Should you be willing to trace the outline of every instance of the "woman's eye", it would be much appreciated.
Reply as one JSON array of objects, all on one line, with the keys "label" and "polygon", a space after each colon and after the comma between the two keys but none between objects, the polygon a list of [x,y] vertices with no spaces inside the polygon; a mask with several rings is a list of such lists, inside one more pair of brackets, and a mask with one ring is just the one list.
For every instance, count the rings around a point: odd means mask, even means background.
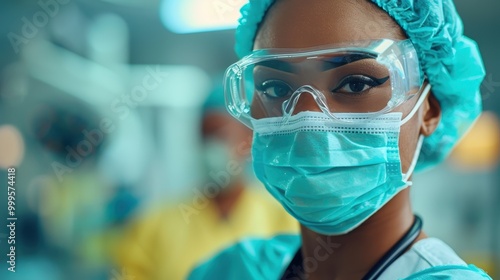
[{"label": "woman's eye", "polygon": [[377,86],[381,85],[386,82],[389,78],[389,76],[379,79],[361,75],[354,75],[343,78],[335,89],[332,90],[332,92],[345,93],[361,93],[370,89]]},{"label": "woman's eye", "polygon": [[258,90],[262,92],[268,96],[272,98],[281,98],[291,94],[291,88],[289,85],[282,81],[276,80],[270,80],[262,83],[258,88]]}]

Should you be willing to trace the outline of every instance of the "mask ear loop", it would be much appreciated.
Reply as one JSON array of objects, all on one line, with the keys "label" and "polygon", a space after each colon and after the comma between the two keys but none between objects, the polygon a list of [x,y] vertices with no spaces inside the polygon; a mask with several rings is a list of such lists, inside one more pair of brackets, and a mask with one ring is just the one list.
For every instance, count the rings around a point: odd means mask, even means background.
[{"label": "mask ear loop", "polygon": [[413,184],[413,182],[412,181],[408,181],[409,178],[412,174],[417,164],[421,149],[423,144],[424,136],[422,135],[420,135],[417,144],[417,146],[414,153],[412,161],[408,170],[404,176],[403,175],[403,180],[408,186],[412,186]]},{"label": "mask ear loop", "polygon": [[[416,166],[424,140],[424,136],[420,134],[417,144],[413,157],[412,161],[408,170],[404,175],[403,178],[404,182],[407,183],[408,186],[412,186],[413,183],[411,181],[407,181],[412,174]],[[431,88],[430,84],[427,84],[419,98],[417,102],[410,113],[400,122],[400,126],[404,125],[407,122],[413,117],[422,104],[429,93]]]},{"label": "mask ear loop", "polygon": [[404,125],[407,122],[412,118],[425,100],[425,99],[428,95],[431,87],[430,84],[427,84],[425,88],[423,89],[422,93],[419,98],[417,102],[410,113],[400,122],[400,126]]}]

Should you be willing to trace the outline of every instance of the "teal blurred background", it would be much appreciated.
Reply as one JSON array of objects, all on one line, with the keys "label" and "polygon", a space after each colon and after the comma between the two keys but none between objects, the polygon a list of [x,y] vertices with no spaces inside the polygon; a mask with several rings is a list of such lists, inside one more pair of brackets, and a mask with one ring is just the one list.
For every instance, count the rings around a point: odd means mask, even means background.
[{"label": "teal blurred background", "polygon": [[[8,232],[0,223],[0,279],[126,279],[112,261],[113,242],[133,216],[154,203],[174,203],[203,180],[202,168],[199,163],[201,144],[199,128],[203,102],[209,93],[219,86],[223,71],[237,59],[233,51],[235,17],[243,1],[231,0],[212,1],[160,0],[43,0],[39,1],[3,0],[0,9],[0,221],[7,221],[7,168],[16,165],[17,273],[7,272]],[[443,239],[465,259],[500,277],[500,130],[500,35],[500,2],[493,0],[457,0],[456,4],[465,26],[465,34],[479,42],[487,72],[482,91],[485,114],[448,160],[437,168],[416,176],[413,191],[414,209],[423,216],[426,233]]]}]

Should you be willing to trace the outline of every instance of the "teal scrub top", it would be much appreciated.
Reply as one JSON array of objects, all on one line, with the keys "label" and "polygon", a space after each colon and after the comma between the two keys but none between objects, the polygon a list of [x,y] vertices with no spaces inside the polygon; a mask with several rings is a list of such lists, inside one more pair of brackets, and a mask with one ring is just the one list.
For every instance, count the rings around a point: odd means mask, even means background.
[{"label": "teal scrub top", "polygon": [[[188,280],[233,279],[245,280],[266,279],[274,279],[279,280],[301,245],[300,235],[279,235],[269,239],[246,239],[224,250],[212,258],[197,267],[189,276]],[[492,279],[484,271],[472,265],[468,265],[456,255],[450,247],[437,238],[427,238],[419,241],[409,250],[388,267],[378,279],[380,280],[397,279],[411,280],[432,279],[475,280]],[[334,248],[323,248],[328,251]]]}]

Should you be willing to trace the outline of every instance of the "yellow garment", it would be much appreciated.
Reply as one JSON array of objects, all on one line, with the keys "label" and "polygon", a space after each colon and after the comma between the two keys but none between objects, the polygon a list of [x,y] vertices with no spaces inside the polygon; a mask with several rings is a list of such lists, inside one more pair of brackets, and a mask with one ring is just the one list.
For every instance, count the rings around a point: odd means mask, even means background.
[{"label": "yellow garment", "polygon": [[196,264],[210,257],[223,248],[232,244],[239,239],[246,236],[269,237],[279,233],[297,233],[299,228],[297,221],[287,214],[282,207],[265,192],[251,189],[244,189],[228,218],[222,220],[213,201],[207,199],[204,203],[194,201],[154,210],[132,223],[130,228],[117,251],[118,269],[121,269],[136,280],[177,279],[185,279]]}]

